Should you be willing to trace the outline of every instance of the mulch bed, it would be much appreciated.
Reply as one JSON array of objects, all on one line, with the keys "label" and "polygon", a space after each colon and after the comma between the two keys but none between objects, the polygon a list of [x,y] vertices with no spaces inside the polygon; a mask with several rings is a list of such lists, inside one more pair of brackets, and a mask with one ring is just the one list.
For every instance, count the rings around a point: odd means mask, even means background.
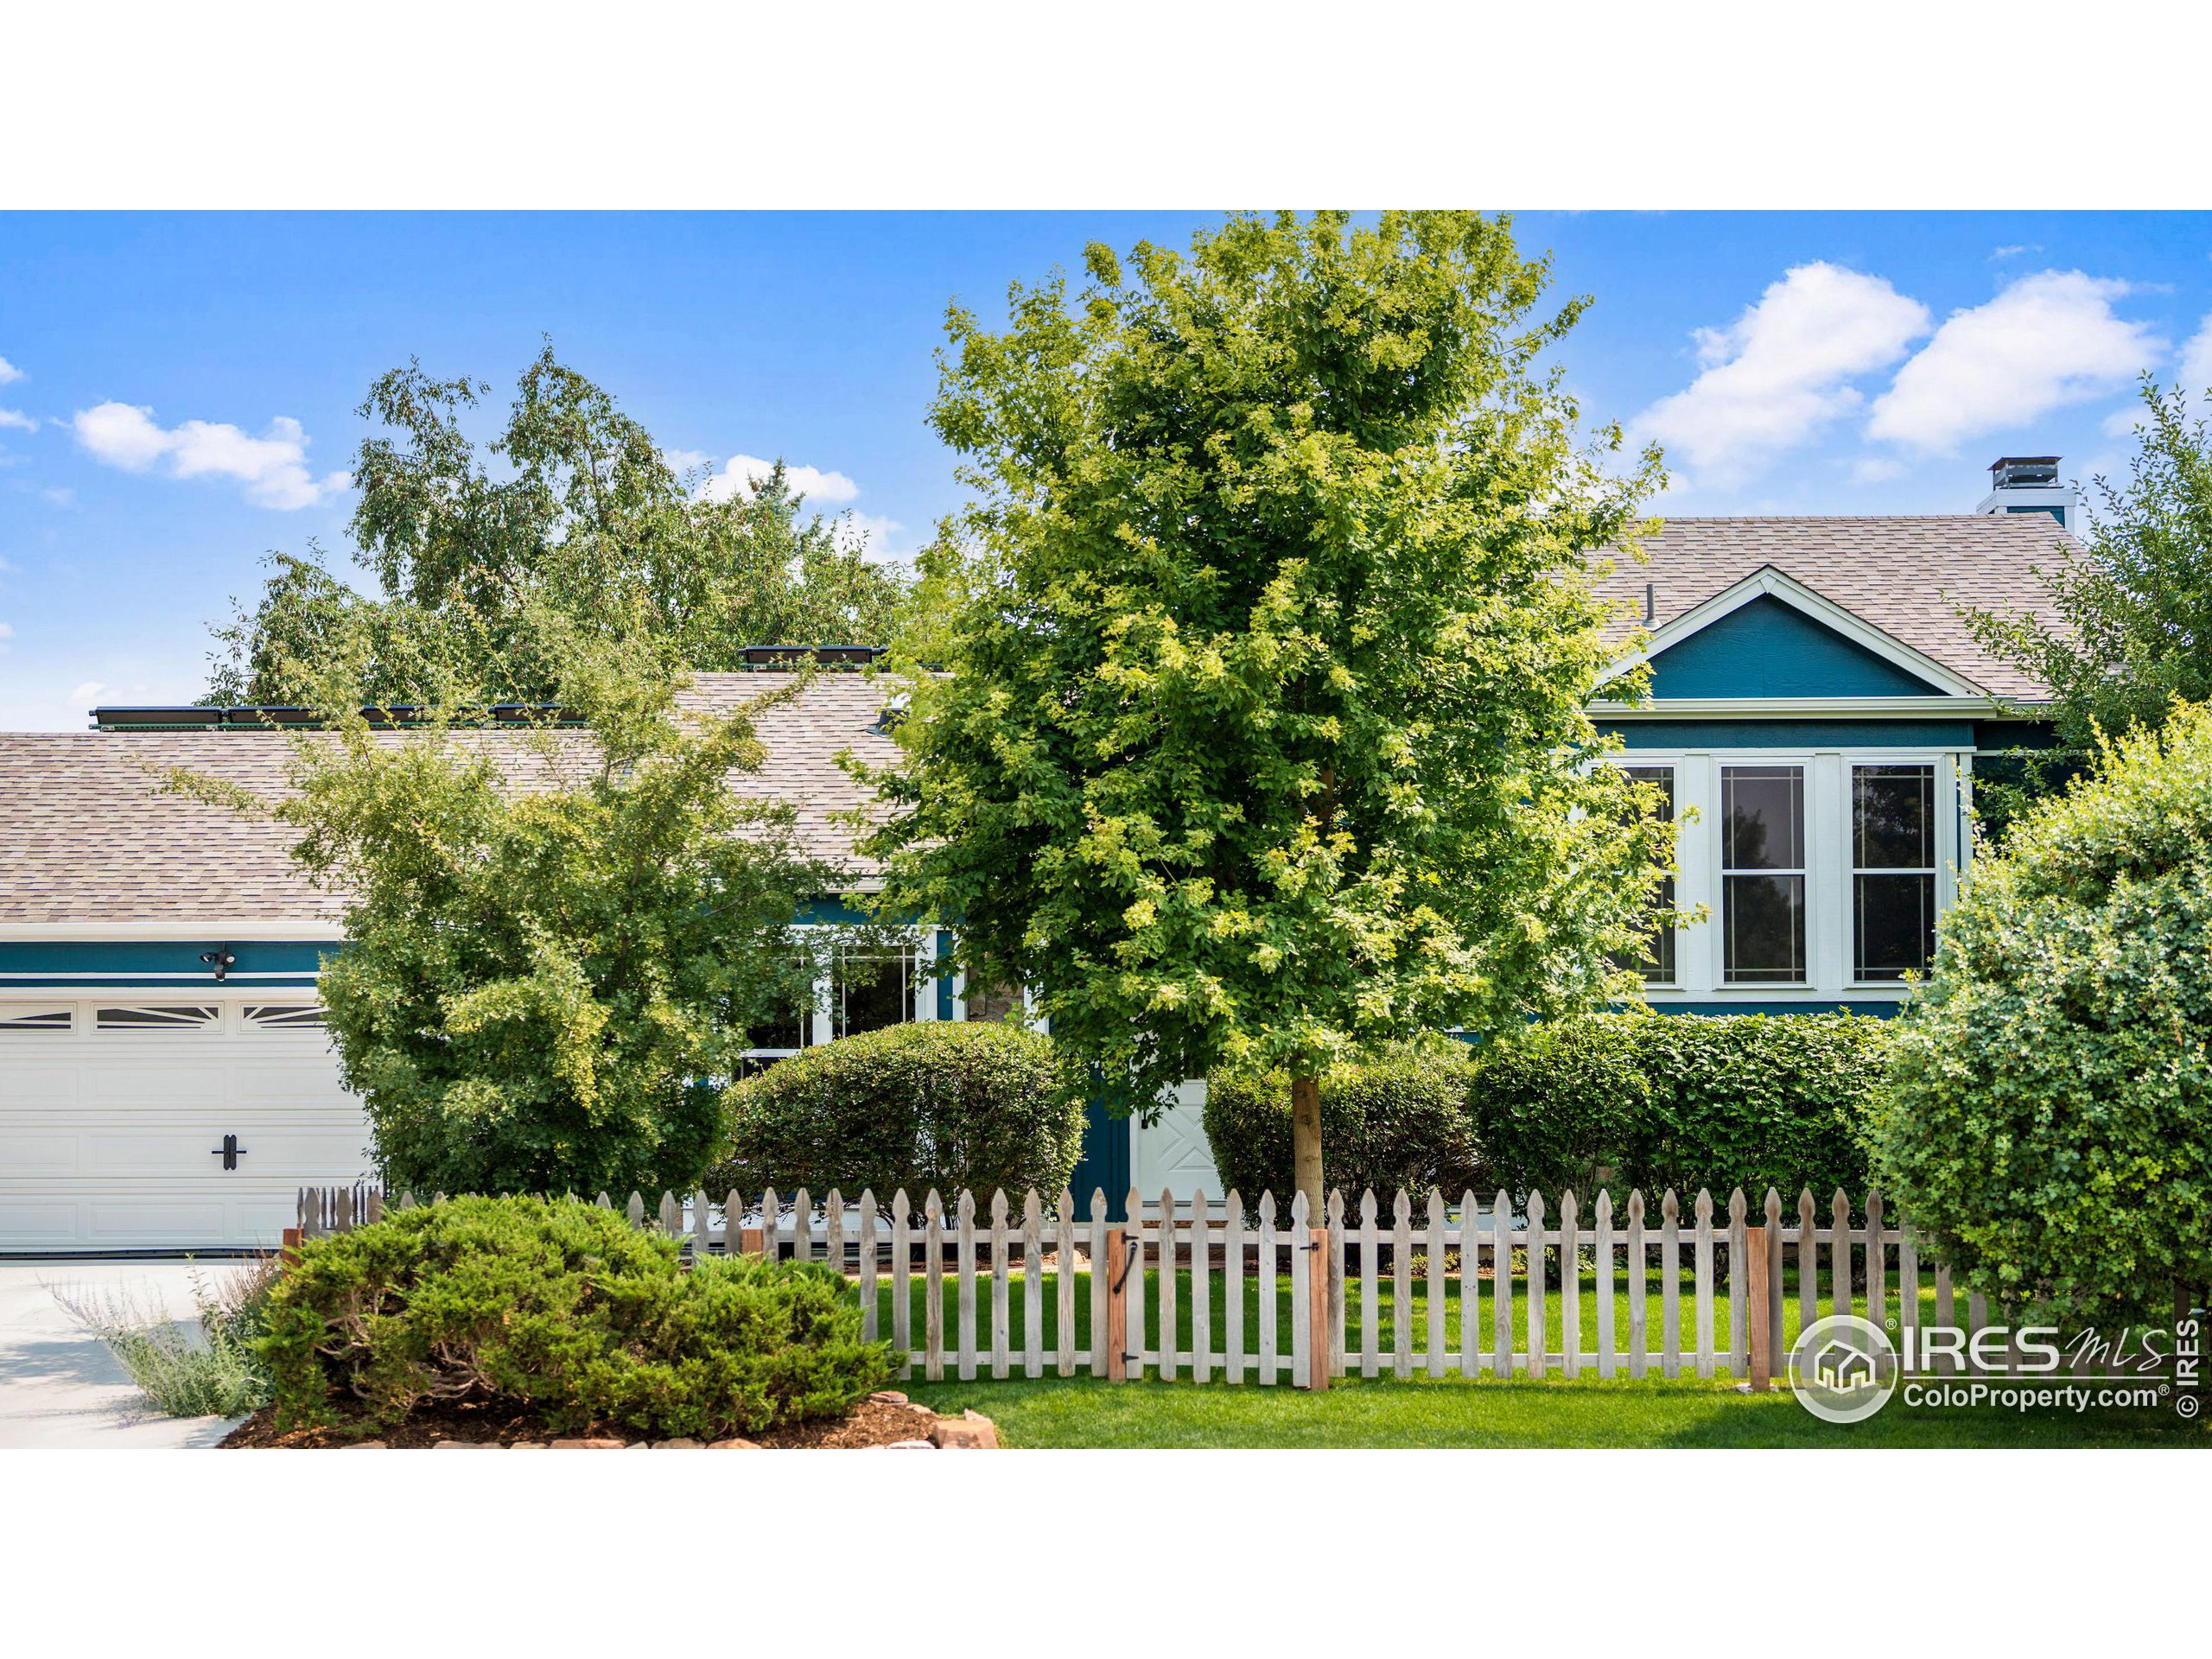
[{"label": "mulch bed", "polygon": [[[277,1432],[272,1408],[263,1408],[219,1443],[226,1448],[319,1449],[344,1447],[368,1441],[395,1448],[425,1448],[447,1441],[477,1446],[504,1446],[576,1437],[573,1430],[557,1433],[526,1411],[502,1402],[490,1405],[457,1404],[419,1410],[397,1429],[386,1432],[360,1419],[330,1427]],[[928,1437],[936,1417],[924,1407],[865,1400],[846,1416],[785,1426],[747,1437],[761,1448],[861,1449]],[[634,1446],[652,1444],[620,1429],[601,1428],[594,1435],[628,1441]]]}]

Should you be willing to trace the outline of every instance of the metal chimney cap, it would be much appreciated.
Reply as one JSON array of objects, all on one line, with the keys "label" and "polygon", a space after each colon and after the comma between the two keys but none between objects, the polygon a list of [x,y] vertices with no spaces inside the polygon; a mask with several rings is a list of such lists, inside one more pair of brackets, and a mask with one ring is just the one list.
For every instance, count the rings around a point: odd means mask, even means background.
[{"label": "metal chimney cap", "polygon": [[1992,463],[1989,469],[1994,488],[2050,486],[2058,482],[2061,457],[2056,455],[2005,456]]}]

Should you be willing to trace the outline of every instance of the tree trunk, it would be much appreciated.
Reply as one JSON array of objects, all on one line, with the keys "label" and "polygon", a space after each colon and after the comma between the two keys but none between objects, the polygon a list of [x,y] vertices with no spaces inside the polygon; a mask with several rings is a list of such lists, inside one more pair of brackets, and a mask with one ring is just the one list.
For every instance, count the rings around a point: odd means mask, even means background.
[{"label": "tree trunk", "polygon": [[1310,1225],[1325,1225],[1325,1212],[1320,1116],[1318,1077],[1302,1074],[1291,1078],[1294,1141],[1294,1171],[1296,1190],[1306,1195]]}]

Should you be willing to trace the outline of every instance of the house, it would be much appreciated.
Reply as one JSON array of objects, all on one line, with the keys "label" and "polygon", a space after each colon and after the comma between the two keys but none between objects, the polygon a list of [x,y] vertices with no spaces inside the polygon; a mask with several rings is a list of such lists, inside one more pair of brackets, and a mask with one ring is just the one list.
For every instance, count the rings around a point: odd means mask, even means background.
[{"label": "house", "polygon": [[[1967,824],[1976,758],[2049,740],[2036,708],[2046,690],[1979,651],[1955,614],[1960,604],[2037,612],[2047,604],[2032,569],[2060,558],[2080,509],[2048,456],[2000,461],[1987,499],[1971,515],[1673,520],[1607,580],[1624,668],[1649,661],[1653,695],[1639,706],[1592,705],[1624,746],[1614,759],[1666,788],[1681,825],[1675,902],[1707,907],[1710,920],[1656,939],[1645,977],[1652,1004],[1675,1011],[1894,1010],[1972,854]],[[299,1185],[343,1185],[371,1174],[366,1122],[340,1084],[313,995],[322,955],[342,945],[337,905],[291,866],[283,830],[160,791],[162,769],[185,766],[267,791],[281,785],[285,746],[252,710],[100,709],[87,734],[0,734],[0,1253],[235,1247],[270,1243],[289,1218]],[[849,842],[835,815],[862,801],[835,757],[889,758],[880,686],[859,675],[829,673],[758,722],[770,757],[757,786],[798,806],[800,830],[817,852],[843,854]],[[818,988],[815,1007],[761,1036],[761,1061],[886,1022],[1000,1014],[953,976],[921,974],[943,942],[918,935],[908,955],[840,961]],[[1202,1084],[1153,1126],[1094,1122],[1079,1186],[1218,1191],[1199,1121]],[[767,652],[756,672],[699,676],[692,696],[723,708],[785,672]],[[801,919],[840,919],[827,899]]]}]

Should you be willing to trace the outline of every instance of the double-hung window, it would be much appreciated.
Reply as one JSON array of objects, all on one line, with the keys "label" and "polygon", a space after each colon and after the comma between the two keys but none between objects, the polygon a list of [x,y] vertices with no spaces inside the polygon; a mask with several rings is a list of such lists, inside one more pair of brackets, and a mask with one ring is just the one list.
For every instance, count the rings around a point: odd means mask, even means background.
[{"label": "double-hung window", "polygon": [[1852,895],[1854,980],[1860,982],[1897,981],[1909,972],[1924,972],[1933,957],[1936,895],[1935,767],[1929,764],[1856,765],[1852,770]]},{"label": "double-hung window", "polygon": [[1723,982],[1732,984],[1801,984],[1807,978],[1805,775],[1802,766],[1725,766],[1721,770]]}]

